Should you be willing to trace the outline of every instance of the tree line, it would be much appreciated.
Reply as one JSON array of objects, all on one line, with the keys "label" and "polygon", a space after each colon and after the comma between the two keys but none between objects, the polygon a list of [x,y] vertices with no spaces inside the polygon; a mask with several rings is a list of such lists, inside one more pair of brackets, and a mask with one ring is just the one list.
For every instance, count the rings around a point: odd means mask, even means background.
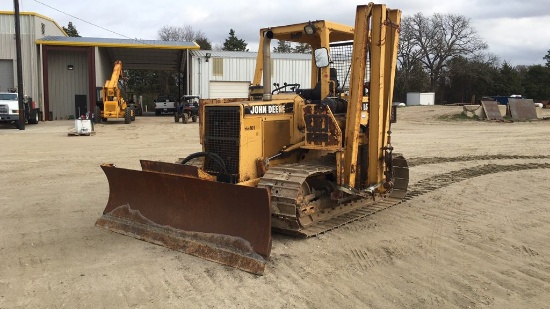
[{"label": "tree line", "polygon": [[404,102],[408,92],[435,92],[437,103],[459,103],[476,101],[484,96],[500,95],[505,96],[516,94],[539,101],[550,99],[550,51],[543,57],[547,65],[523,65],[513,66],[493,55],[487,53],[488,45],[477,33],[469,19],[461,15],[451,14],[435,14],[429,17],[425,16],[420,12],[412,16],[403,18],[401,26],[395,87],[394,100]]}]

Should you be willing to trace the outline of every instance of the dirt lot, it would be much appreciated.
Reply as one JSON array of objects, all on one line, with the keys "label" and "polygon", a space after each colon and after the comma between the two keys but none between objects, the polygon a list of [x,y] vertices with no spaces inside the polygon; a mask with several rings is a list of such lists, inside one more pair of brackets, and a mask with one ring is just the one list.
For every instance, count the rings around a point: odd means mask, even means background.
[{"label": "dirt lot", "polygon": [[68,137],[67,132],[74,126],[72,121],[54,121],[28,127],[24,132],[0,125],[1,152],[0,240],[0,308],[185,308],[200,307],[223,308],[390,308],[486,308],[545,308],[550,301],[550,121],[507,123],[439,120],[438,115],[459,113],[461,107],[408,107],[399,109],[399,121],[393,128],[393,143],[397,151],[404,154],[411,164],[410,197],[403,203],[315,238],[300,240],[274,234],[272,256],[264,276],[257,276],[94,227],[106,204],[109,187],[99,164],[110,161],[120,167],[139,168],[139,158],[172,162],[177,158],[199,150],[197,123],[175,124],[171,117],[139,117],[133,124],[111,123],[96,125],[96,136]]}]

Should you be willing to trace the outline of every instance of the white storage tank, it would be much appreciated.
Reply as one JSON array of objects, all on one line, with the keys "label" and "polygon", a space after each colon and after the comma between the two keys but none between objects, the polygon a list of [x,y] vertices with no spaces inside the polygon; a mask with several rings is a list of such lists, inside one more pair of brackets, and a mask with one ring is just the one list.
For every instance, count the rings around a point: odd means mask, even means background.
[{"label": "white storage tank", "polygon": [[411,92],[407,93],[407,99],[406,103],[408,106],[423,105],[434,105],[435,97],[435,93],[433,92],[422,93],[418,92]]}]

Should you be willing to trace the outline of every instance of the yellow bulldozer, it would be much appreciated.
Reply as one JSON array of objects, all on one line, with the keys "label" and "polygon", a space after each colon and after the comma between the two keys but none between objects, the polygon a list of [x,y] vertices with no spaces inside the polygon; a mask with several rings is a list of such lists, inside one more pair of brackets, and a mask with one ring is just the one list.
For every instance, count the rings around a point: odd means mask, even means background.
[{"label": "yellow bulldozer", "polygon": [[114,62],[114,66],[112,75],[110,80],[106,80],[105,84],[101,92],[102,100],[94,109],[94,123],[106,122],[109,119],[124,119],[125,124],[128,124],[135,120],[135,110],[129,106],[122,97],[122,94],[119,85],[119,80],[123,78],[122,62],[118,60]]},{"label": "yellow bulldozer", "polygon": [[[203,149],[175,163],[141,160],[142,171],[118,168],[111,164],[102,164],[110,186],[109,200],[102,216],[95,224],[107,229],[257,274],[263,274],[270,255],[272,231],[303,237],[314,236],[401,202],[407,192],[409,173],[407,162],[403,156],[394,153],[391,142],[390,119],[401,11],[371,3],[357,7],[355,27],[322,20],[261,29],[259,49],[253,83],[248,100],[236,102],[219,100],[215,103],[200,105],[200,138]],[[276,40],[310,44],[312,51],[311,84],[306,88],[290,83],[271,89],[271,41]]]}]

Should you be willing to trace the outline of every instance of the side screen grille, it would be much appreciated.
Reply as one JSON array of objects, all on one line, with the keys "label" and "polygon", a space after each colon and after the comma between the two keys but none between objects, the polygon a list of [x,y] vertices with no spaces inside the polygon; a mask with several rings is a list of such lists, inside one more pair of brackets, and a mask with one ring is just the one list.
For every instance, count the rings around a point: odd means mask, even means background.
[{"label": "side screen grille", "polygon": [[[330,45],[331,68],[336,69],[337,74],[337,78],[339,82],[341,88],[345,90],[349,89],[349,85],[351,77],[351,66],[353,46],[353,42],[348,42],[334,43]],[[366,82],[370,80],[370,61],[368,57],[367,59],[365,81]]]},{"label": "side screen grille", "polygon": [[[228,173],[231,175],[237,176],[239,172],[240,127],[240,123],[241,119],[239,106],[209,106],[205,106],[204,118],[204,143],[205,151],[217,154],[223,159]],[[212,158],[206,157],[204,167],[207,172],[217,175],[222,171],[219,166]]]}]

